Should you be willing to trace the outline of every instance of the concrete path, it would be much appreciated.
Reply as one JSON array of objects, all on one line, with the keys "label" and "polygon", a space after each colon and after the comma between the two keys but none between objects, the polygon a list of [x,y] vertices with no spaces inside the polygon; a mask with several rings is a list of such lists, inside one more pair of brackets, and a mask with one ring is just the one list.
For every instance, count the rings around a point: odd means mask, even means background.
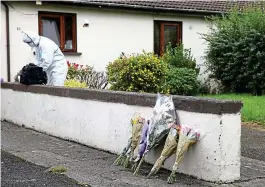
[{"label": "concrete path", "polygon": [[[219,185],[195,179],[191,177],[179,174],[179,181],[173,185],[168,185],[166,182],[169,172],[163,169],[158,175],[151,179],[146,179],[146,175],[150,170],[152,166],[146,165],[141,169],[140,175],[136,176],[132,175],[131,171],[118,166],[113,166],[112,164],[116,157],[116,155],[101,151],[71,142],[66,141],[40,133],[11,124],[10,123],[2,122],[2,149],[12,154],[35,164],[47,167],[52,167],[62,165],[68,169],[67,175],[72,178],[82,183],[97,187],[113,186],[114,187],[139,187],[150,186],[154,187],[179,186],[240,186],[263,187],[265,183],[265,167],[264,156],[260,161],[249,158],[242,157],[241,181],[231,184]],[[245,139],[250,143],[247,147],[251,147],[251,142],[247,138],[251,139],[252,135]],[[244,155],[251,155],[247,148],[246,148]],[[243,141],[248,135],[243,134]],[[262,133],[261,139],[264,143],[264,137]],[[247,133],[245,132],[243,129],[242,133]]]}]

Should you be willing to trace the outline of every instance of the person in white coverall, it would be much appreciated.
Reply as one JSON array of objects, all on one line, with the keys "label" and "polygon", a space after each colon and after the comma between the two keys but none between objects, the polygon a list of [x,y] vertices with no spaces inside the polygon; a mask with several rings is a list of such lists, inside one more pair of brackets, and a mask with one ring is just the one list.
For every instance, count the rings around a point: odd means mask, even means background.
[{"label": "person in white coverall", "polygon": [[43,68],[47,75],[48,81],[47,80],[47,85],[59,86],[64,86],[64,82],[66,79],[67,74],[68,70],[67,62],[65,57],[60,49],[57,44],[50,39],[46,37],[40,36],[38,34],[31,32],[26,32],[22,31],[23,38],[23,42],[28,44],[35,52],[35,60],[34,64]]}]

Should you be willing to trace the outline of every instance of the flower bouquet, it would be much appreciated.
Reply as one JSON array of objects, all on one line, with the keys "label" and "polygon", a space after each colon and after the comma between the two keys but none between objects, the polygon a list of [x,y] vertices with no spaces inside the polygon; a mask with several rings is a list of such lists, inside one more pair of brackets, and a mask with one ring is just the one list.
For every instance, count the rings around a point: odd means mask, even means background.
[{"label": "flower bouquet", "polygon": [[132,133],[125,148],[124,148],[122,152],[119,156],[114,162],[115,165],[124,165],[124,167],[128,167],[129,163],[132,159],[136,148],[139,143],[140,138],[143,125],[145,120],[139,113],[135,113],[131,120],[132,129]]},{"label": "flower bouquet", "polygon": [[134,163],[138,165],[139,166],[132,168],[135,169],[134,174],[134,175],[137,174],[141,165],[144,160],[146,154],[153,148],[160,144],[161,142],[168,133],[170,129],[171,128],[168,128],[169,124],[171,124],[175,122],[176,116],[174,104],[172,98],[172,96],[160,96],[160,94],[158,94],[156,104],[154,108],[152,120],[150,125],[149,126],[147,136],[147,145],[144,153],[140,161]]},{"label": "flower bouquet", "polygon": [[190,146],[191,145],[195,144],[199,139],[200,137],[200,133],[197,131],[193,130],[193,129],[186,126],[181,126],[180,131],[178,144],[176,154],[176,160],[173,166],[172,172],[171,173],[168,179],[168,183],[173,183],[176,179],[176,172],[179,164],[183,157],[185,152],[187,151]]},{"label": "flower bouquet", "polygon": [[163,149],[160,157],[159,157],[154,165],[151,170],[147,177],[149,178],[154,174],[156,174],[164,163],[166,159],[170,157],[172,155],[176,153],[177,146],[178,142],[179,134],[178,136],[179,130],[179,125],[173,125],[169,126],[171,127],[170,131],[168,135]]},{"label": "flower bouquet", "polygon": [[139,161],[142,157],[146,149],[147,143],[147,138],[148,130],[150,122],[148,119],[147,123],[145,123],[142,130],[141,139],[139,145],[138,153],[137,157],[134,161],[134,164],[132,168],[134,170],[136,169]]},{"label": "flower bouquet", "polygon": [[136,148],[139,144],[141,136],[142,129],[145,122],[145,118],[141,117],[141,115],[137,113],[136,113],[132,119],[131,118],[132,130],[132,135],[131,146],[129,150],[126,154],[126,158],[123,164],[124,166],[124,167],[128,168],[133,160],[134,154]]},{"label": "flower bouquet", "polygon": [[128,140],[128,142],[126,146],[126,148],[125,146],[122,152],[119,156],[114,162],[114,165],[123,165],[124,162],[126,158],[126,155],[130,150],[132,139],[132,138],[131,136]]}]

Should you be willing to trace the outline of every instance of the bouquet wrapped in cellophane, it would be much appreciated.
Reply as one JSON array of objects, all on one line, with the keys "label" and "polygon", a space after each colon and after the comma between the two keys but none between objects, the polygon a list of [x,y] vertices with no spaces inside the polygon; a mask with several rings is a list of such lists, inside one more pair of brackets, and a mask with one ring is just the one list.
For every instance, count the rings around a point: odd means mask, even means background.
[{"label": "bouquet wrapped in cellophane", "polygon": [[142,157],[146,149],[147,143],[147,138],[148,130],[150,122],[148,119],[147,121],[144,125],[142,130],[141,139],[139,145],[138,153],[136,159],[134,160],[134,164],[132,168],[134,170],[135,170],[137,166],[139,161]]},{"label": "bouquet wrapped in cellophane", "polygon": [[134,175],[137,174],[141,165],[144,160],[146,154],[152,149],[161,143],[161,142],[167,135],[170,129],[168,126],[173,123],[175,123],[176,117],[175,109],[174,104],[172,98],[172,96],[162,96],[158,93],[156,104],[154,108],[152,119],[148,129],[147,138],[147,145],[144,153],[140,161],[134,163],[138,167],[134,167],[135,171],[134,170]]},{"label": "bouquet wrapped in cellophane", "polygon": [[178,166],[180,162],[183,158],[185,152],[189,149],[190,145],[192,145],[196,143],[199,139],[201,135],[200,136],[200,132],[191,128],[187,126],[181,126],[180,129],[179,137],[176,154],[176,160],[173,166],[172,172],[171,173],[168,179],[168,183],[173,183],[176,179],[176,173]]},{"label": "bouquet wrapped in cellophane", "polygon": [[172,124],[171,126],[170,124],[170,131],[167,137],[164,147],[160,156],[155,163],[147,177],[149,178],[150,177],[154,174],[156,174],[162,166],[166,160],[168,158],[172,155],[176,153],[178,141],[179,135],[179,125]]},{"label": "bouquet wrapped in cellophane", "polygon": [[131,136],[129,138],[128,142],[126,146],[123,150],[121,154],[119,156],[114,162],[115,165],[124,165],[124,167],[128,167],[130,162],[133,158],[134,152],[139,143],[140,138],[143,125],[145,121],[145,120],[139,113],[135,113],[133,117],[131,118],[132,132]]},{"label": "bouquet wrapped in cellophane", "polygon": [[131,121],[132,127],[132,141],[130,149],[131,150],[127,153],[127,157],[123,165],[127,168],[131,166],[130,165],[133,161],[134,153],[137,146],[139,145],[142,131],[144,123],[145,123],[145,118],[143,118],[140,114],[136,113],[132,119]]},{"label": "bouquet wrapped in cellophane", "polygon": [[122,152],[119,156],[114,162],[114,165],[123,165],[124,162],[126,158],[126,155],[130,150],[132,139],[132,138],[131,136],[128,140],[128,142],[126,146],[126,148],[125,146]]}]

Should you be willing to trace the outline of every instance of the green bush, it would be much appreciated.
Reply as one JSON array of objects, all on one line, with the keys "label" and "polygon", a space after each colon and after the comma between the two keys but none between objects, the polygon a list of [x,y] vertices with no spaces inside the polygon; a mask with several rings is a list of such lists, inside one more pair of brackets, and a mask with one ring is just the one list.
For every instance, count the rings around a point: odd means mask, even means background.
[{"label": "green bush", "polygon": [[[67,80],[71,80],[72,81],[73,79],[77,82],[79,82],[83,84],[81,85],[86,85],[86,87],[93,89],[105,89],[108,83],[107,81],[107,77],[106,72],[99,72],[95,70],[94,69],[94,68],[87,65],[84,66],[76,63],[70,63],[68,60],[67,65],[68,63],[68,69]],[[74,83],[73,82],[69,82],[72,83]]]},{"label": "green bush", "polygon": [[87,88],[87,86],[85,82],[80,83],[82,82],[79,81],[74,79],[69,79],[65,81],[64,84],[65,87],[76,88]]},{"label": "green bush", "polygon": [[228,90],[239,93],[251,93],[261,95],[265,90],[265,15],[262,9],[254,8],[245,8],[240,13],[235,10],[231,11],[228,15],[221,17],[214,17],[210,19],[210,33],[201,35],[208,43],[208,48],[206,54],[206,64],[209,71],[211,71],[216,78],[221,81],[223,86]]},{"label": "green bush", "polygon": [[198,75],[200,69],[196,66],[196,59],[192,56],[191,49],[186,49],[183,44],[181,44],[176,47],[172,47],[172,46],[170,43],[166,48],[165,52],[162,58],[163,58],[163,61],[167,63],[169,66],[170,67],[179,68],[183,68],[194,69]]},{"label": "green bush", "polygon": [[167,81],[167,84],[170,90],[170,93],[178,95],[193,95],[199,92],[199,82],[197,79],[197,74],[195,70],[187,68],[173,68],[169,70]]},{"label": "green bush", "polygon": [[197,79],[198,73],[199,73],[199,69],[196,65],[196,61],[194,57],[193,57],[191,53],[191,49],[185,49],[183,45],[184,44],[179,45],[176,47],[172,48],[170,43],[170,45],[168,45],[162,58],[164,62],[168,65],[169,70],[167,76],[167,88],[171,91],[168,91],[172,94],[183,95],[193,95],[199,92],[199,83]]},{"label": "green bush", "polygon": [[165,85],[165,80],[167,73],[167,65],[157,56],[152,53],[142,52],[144,53],[128,56],[123,54],[117,59],[113,62],[109,63],[107,67],[108,82],[111,84],[110,89],[115,90],[125,91],[142,92],[156,93],[157,92],[165,93],[167,91]]}]

